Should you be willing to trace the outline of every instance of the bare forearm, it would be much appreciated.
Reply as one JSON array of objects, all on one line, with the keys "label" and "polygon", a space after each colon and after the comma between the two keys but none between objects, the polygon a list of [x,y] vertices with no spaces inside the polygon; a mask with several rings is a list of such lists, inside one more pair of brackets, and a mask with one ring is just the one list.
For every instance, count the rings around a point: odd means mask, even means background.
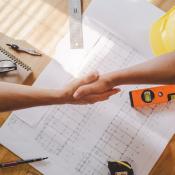
[{"label": "bare forearm", "polygon": [[62,98],[62,94],[60,91],[56,90],[52,90],[36,88],[28,86],[19,85],[7,83],[2,83],[4,82],[0,83],[0,112],[5,111],[20,109],[29,107],[38,106],[48,105],[55,104],[63,103]]},{"label": "bare forearm", "polygon": [[159,57],[160,58],[155,58],[141,64],[119,71],[113,72],[109,74],[110,80],[112,82],[113,86],[117,85],[132,84],[174,84],[175,82],[175,52]]},{"label": "bare forearm", "polygon": [[108,99],[110,96],[115,94],[119,91],[114,90],[113,88],[100,94],[98,93],[77,99],[73,97],[77,89],[81,86],[92,84],[98,80],[99,76],[97,72],[94,72],[84,77],[77,79],[76,79],[60,90],[54,89],[44,89],[27,86],[0,82],[0,112],[12,110],[21,109],[30,107],[39,106],[61,104],[91,104]]}]

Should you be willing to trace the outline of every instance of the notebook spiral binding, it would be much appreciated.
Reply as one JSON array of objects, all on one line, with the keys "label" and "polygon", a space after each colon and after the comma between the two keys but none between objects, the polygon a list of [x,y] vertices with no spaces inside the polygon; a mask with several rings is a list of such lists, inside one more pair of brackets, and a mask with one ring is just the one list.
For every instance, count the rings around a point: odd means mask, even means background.
[{"label": "notebook spiral binding", "polygon": [[13,55],[9,52],[0,46],[0,50],[3,54],[7,55],[11,60],[12,58],[12,62],[13,61],[18,65],[22,67],[28,71],[31,71],[31,67],[26,64]]}]

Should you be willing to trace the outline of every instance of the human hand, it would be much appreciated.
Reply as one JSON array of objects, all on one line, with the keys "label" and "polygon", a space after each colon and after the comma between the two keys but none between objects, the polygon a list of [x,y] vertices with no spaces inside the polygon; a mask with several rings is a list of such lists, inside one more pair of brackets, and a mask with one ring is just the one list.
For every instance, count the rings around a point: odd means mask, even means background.
[{"label": "human hand", "polygon": [[[100,101],[104,101],[108,99],[111,96],[119,92],[119,89],[113,89],[107,88],[104,90],[99,92],[99,90],[95,91],[92,93],[88,91],[88,93],[83,94],[83,97],[79,97],[77,98],[75,94],[77,94],[74,92],[82,92],[81,89],[81,85],[82,87],[83,93],[87,88],[88,87],[90,87],[94,85],[98,82],[98,84],[103,85],[101,77],[99,80],[99,76],[97,72],[93,73],[92,73],[87,76],[83,78],[74,80],[74,81],[67,86],[66,87],[64,90],[63,100],[66,105],[66,103],[71,104],[92,104]],[[97,86],[96,88],[98,88]]]},{"label": "human hand", "polygon": [[74,96],[75,99],[79,99],[84,98],[87,96],[91,95],[92,97],[95,93],[96,95],[98,94],[99,96],[107,92],[112,92],[114,91],[115,93],[111,95],[117,94],[116,93],[120,92],[120,89],[118,88],[114,89],[114,85],[111,83],[110,76],[107,74],[100,76],[97,80],[88,84],[82,85],[77,89],[73,96]]}]

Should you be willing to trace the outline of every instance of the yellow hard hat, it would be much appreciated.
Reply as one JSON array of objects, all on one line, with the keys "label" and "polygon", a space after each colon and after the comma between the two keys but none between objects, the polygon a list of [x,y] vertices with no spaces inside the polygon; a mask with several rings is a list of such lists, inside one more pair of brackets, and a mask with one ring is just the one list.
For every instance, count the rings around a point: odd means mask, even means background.
[{"label": "yellow hard hat", "polygon": [[150,34],[150,38],[151,46],[153,53],[157,56],[170,52],[175,51],[175,7],[174,7],[170,10],[163,16],[157,21],[154,23],[151,29]]}]

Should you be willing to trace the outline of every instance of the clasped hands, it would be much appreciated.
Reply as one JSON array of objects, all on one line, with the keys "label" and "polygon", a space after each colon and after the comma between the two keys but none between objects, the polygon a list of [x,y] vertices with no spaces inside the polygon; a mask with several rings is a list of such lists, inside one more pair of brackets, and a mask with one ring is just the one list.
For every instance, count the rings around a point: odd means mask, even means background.
[{"label": "clasped hands", "polygon": [[121,91],[120,90],[119,88],[114,88],[114,87],[111,82],[109,77],[107,74],[99,76],[98,72],[95,72],[90,74],[85,77],[80,78],[75,80],[65,87],[63,91],[63,103],[72,104],[94,104],[94,103],[107,100],[111,96]]}]

